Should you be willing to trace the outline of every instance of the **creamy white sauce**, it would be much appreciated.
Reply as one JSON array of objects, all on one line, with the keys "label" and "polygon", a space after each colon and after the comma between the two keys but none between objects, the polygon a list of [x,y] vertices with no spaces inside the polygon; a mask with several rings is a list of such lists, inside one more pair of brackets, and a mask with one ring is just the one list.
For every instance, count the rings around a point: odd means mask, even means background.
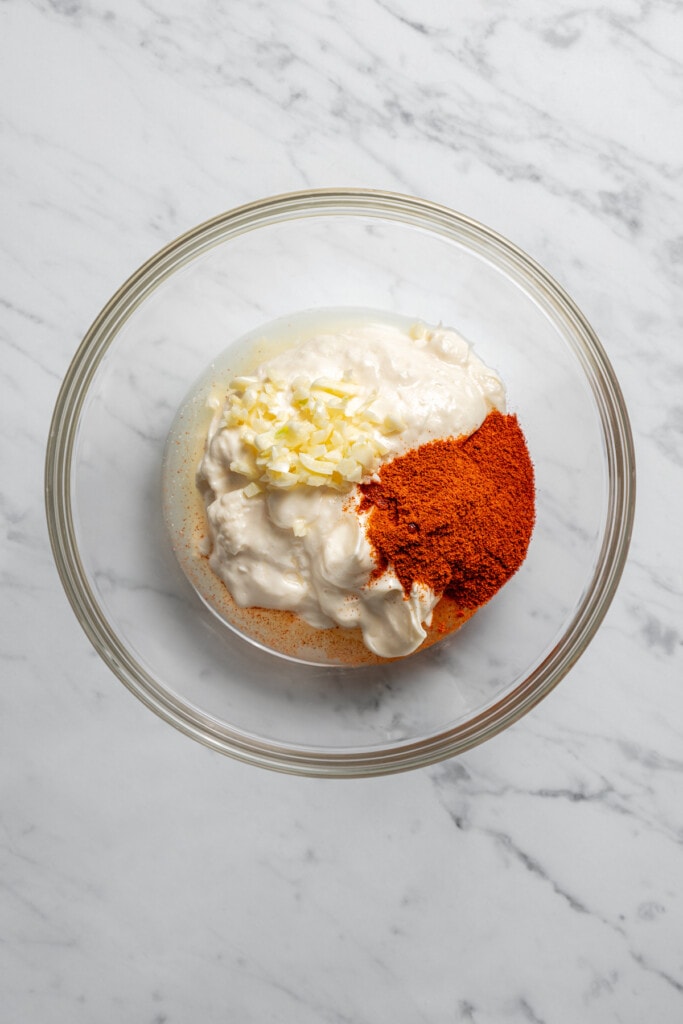
[{"label": "creamy white sauce", "polygon": [[[226,406],[217,402],[197,476],[205,501],[209,531],[205,546],[213,572],[224,582],[238,606],[292,610],[315,628],[360,627],[366,647],[382,658],[411,654],[424,641],[433,610],[441,595],[416,585],[407,596],[391,567],[379,578],[369,582],[376,563],[364,529],[364,517],[357,514],[357,494],[351,484],[346,491],[300,484],[285,489],[268,485],[248,492],[249,478],[229,467],[242,465],[250,456],[237,426],[226,426]],[[352,316],[328,329],[311,330],[310,314],[301,322],[305,339],[261,363],[251,374],[257,381],[278,380],[277,402],[287,405],[301,377],[352,381],[365,395],[372,395],[372,412],[380,422],[384,416],[401,427],[383,435],[384,461],[433,439],[471,435],[493,408],[505,412],[505,391],[499,376],[480,361],[466,341],[451,329],[432,327],[393,317],[356,320]]]}]

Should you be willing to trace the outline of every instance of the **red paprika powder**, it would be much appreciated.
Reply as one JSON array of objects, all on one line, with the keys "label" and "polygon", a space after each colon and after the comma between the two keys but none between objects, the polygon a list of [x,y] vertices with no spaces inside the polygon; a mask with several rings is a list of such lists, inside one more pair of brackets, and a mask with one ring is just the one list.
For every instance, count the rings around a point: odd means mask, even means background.
[{"label": "red paprika powder", "polygon": [[360,511],[368,510],[367,536],[376,554],[375,579],[391,564],[407,594],[414,582],[426,584],[437,593],[445,593],[462,608],[473,609],[485,603],[515,574],[526,556],[535,520],[534,472],[525,439],[516,416],[492,411],[477,431],[468,437],[437,440],[418,447],[380,467],[379,481],[361,485]]}]

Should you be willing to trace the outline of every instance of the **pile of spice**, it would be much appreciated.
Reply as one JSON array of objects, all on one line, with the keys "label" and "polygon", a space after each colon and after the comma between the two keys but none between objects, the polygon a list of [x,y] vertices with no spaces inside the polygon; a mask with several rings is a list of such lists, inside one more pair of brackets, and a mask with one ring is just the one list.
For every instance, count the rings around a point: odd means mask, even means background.
[{"label": "pile of spice", "polygon": [[526,556],[535,520],[534,473],[526,442],[516,416],[492,411],[477,431],[467,437],[431,441],[381,466],[377,481],[361,485],[360,512],[369,511],[366,534],[374,550],[377,564],[372,577],[379,577],[391,565],[407,595],[415,582],[452,598],[462,609],[475,609],[487,602],[516,573]]}]

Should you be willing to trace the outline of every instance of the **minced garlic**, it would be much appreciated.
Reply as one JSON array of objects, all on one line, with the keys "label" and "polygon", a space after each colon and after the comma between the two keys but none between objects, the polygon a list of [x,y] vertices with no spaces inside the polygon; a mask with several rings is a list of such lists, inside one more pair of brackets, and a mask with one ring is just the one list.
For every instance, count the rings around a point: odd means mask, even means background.
[{"label": "minced garlic", "polygon": [[244,491],[245,497],[252,497],[269,487],[289,489],[301,484],[316,487],[325,486],[344,491],[375,471],[390,448],[384,438],[403,430],[404,423],[399,416],[384,413],[376,406],[377,393],[356,383],[348,377],[338,380],[322,376],[312,380],[300,375],[289,383],[267,376],[264,380],[242,375],[231,380],[219,430],[237,429],[244,448],[244,456],[230,463],[230,470],[250,480]]}]

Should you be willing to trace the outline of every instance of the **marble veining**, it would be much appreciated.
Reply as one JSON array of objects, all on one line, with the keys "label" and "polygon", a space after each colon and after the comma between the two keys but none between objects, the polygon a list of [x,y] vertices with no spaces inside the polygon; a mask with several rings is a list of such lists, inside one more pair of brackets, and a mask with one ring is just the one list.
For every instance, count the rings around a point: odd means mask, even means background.
[{"label": "marble veining", "polygon": [[[135,1021],[157,1024],[207,1022],[563,1024],[683,1020],[683,662],[681,534],[675,511],[683,498],[682,305],[683,239],[682,7],[670,0],[621,0],[580,6],[536,0],[409,4],[404,0],[237,0],[189,5],[176,0],[4,0],[0,5],[0,219],[0,448],[3,470],[0,480],[0,675],[0,964],[3,1022]],[[130,695],[91,648],[63,594],[52,560],[43,513],[43,460],[54,400],[76,347],[104,303],[142,262],[177,235],[225,209],[269,194],[332,185],[387,188],[421,195],[463,211],[512,239],[549,269],[582,308],[606,347],[631,412],[638,464],[638,503],[631,555],[611,609],[592,644],[557,690],[511,729],[460,758],[405,775],[347,783],[280,776],[226,760],[174,731]],[[117,578],[105,567],[99,580],[104,591],[129,590],[132,610],[139,580]],[[359,716],[391,696],[389,686],[358,696]]]}]

